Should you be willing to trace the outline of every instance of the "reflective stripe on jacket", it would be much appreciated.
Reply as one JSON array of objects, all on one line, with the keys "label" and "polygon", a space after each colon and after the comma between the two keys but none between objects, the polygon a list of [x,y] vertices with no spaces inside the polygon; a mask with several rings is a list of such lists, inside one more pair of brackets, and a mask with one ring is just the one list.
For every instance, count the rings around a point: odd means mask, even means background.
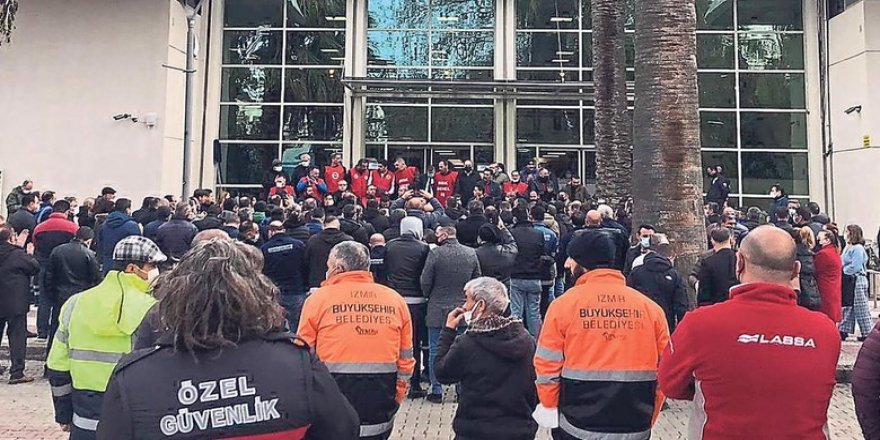
[{"label": "reflective stripe on jacket", "polygon": [[56,423],[72,424],[73,428],[93,432],[96,428],[100,413],[102,397],[114,368],[119,360],[132,350],[134,334],[147,312],[156,302],[147,292],[149,285],[137,275],[115,271],[111,271],[100,285],[73,296],[61,307],[59,325],[47,362],[50,382],[56,413]]},{"label": "reflective stripe on jacket", "polygon": [[545,408],[558,408],[560,429],[572,438],[646,439],[650,437],[650,429],[664,398],[657,390],[657,368],[659,357],[670,338],[664,313],[658,305],[637,291],[626,287],[622,273],[613,270],[599,269],[583,274],[572,289],[552,303],[547,313],[535,356],[539,400]]},{"label": "reflective stripe on jacket", "polygon": [[393,290],[375,283],[371,273],[366,271],[355,271],[336,275],[325,281],[317,291],[306,300],[301,317],[298,333],[309,345],[315,347],[318,357],[327,367],[339,386],[359,415],[361,426],[361,437],[380,435],[392,429],[394,416],[404,395],[415,364],[412,347],[412,326],[408,308],[404,299]]}]

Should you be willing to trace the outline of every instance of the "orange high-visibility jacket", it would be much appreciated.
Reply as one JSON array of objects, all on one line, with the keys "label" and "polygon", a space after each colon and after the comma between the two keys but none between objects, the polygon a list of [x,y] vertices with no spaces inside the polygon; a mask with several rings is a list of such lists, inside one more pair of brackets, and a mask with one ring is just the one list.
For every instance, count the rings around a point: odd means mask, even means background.
[{"label": "orange high-visibility jacket", "polygon": [[576,285],[550,305],[538,343],[535,358],[538,394],[542,406],[559,409],[559,428],[570,438],[592,438],[611,433],[628,439],[649,438],[652,424],[664,399],[657,389],[657,370],[659,358],[669,341],[669,332],[664,312],[657,304],[639,292],[626,286],[624,277],[618,270],[598,269],[586,273],[578,279]]},{"label": "orange high-visibility jacket", "polygon": [[405,300],[392,289],[375,283],[369,271],[354,271],[333,276],[322,283],[322,287],[308,298],[303,307],[298,333],[310,346],[315,347],[318,358],[326,365],[342,392],[359,414],[362,437],[380,435],[393,428],[393,418],[407,390],[408,381],[413,373],[415,362],[413,357],[411,317]]}]

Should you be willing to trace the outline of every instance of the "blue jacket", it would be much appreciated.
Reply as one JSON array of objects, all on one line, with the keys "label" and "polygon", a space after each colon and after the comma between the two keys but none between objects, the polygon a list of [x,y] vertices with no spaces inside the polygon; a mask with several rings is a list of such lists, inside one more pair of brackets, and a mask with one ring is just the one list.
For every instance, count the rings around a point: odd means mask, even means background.
[{"label": "blue jacket", "polygon": [[48,219],[50,214],[53,212],[52,205],[45,202],[42,202],[40,207],[35,215],[36,221],[38,224]]},{"label": "blue jacket", "polygon": [[556,233],[550,229],[542,222],[534,223],[534,227],[541,232],[544,236],[545,255],[550,256],[554,256],[557,248],[558,240]]},{"label": "blue jacket", "polygon": [[301,241],[279,232],[260,247],[265,259],[263,273],[273,281],[281,292],[281,296],[300,295],[305,293],[307,276],[306,270],[307,264],[304,257],[305,253],[305,244]]},{"label": "blue jacket", "polygon": [[112,268],[112,258],[114,249],[117,243],[128,236],[141,235],[141,230],[139,224],[130,216],[122,212],[114,211],[108,216],[106,221],[102,225],[98,233],[98,252],[102,265],[103,274],[106,275]]},{"label": "blue jacket", "polygon": [[190,249],[192,240],[198,232],[197,228],[191,221],[184,219],[172,219],[167,222],[158,228],[156,238],[156,243],[164,254],[170,258],[178,260]]},{"label": "blue jacket", "polygon": [[156,241],[158,233],[158,229],[168,221],[164,219],[159,219],[150,222],[145,225],[143,235],[151,240]]}]

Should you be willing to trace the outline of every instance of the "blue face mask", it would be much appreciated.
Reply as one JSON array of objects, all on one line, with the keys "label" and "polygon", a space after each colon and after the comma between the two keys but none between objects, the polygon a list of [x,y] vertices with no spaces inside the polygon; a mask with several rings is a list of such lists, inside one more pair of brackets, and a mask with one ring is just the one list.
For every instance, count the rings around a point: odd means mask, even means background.
[{"label": "blue face mask", "polygon": [[650,237],[642,237],[640,240],[640,245],[641,247],[646,249],[650,247]]}]

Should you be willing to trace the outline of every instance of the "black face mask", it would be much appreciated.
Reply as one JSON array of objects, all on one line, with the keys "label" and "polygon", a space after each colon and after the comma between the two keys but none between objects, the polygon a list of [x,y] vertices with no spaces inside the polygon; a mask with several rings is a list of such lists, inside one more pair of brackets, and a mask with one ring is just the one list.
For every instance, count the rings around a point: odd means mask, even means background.
[{"label": "black face mask", "polygon": [[539,175],[539,179],[543,182],[545,182],[549,180],[549,176],[540,177]]},{"label": "black face mask", "polygon": [[469,172],[473,170],[473,167],[469,166],[465,166],[464,169],[465,171]]}]

